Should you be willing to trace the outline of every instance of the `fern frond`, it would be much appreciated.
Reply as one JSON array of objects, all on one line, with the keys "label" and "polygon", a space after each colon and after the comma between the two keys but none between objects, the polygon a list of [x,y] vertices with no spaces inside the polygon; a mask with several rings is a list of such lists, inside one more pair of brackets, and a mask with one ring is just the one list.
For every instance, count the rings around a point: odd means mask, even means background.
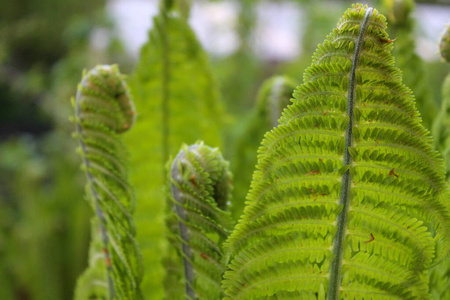
[{"label": "fern frond", "polygon": [[76,137],[79,143],[79,150],[83,160],[83,166],[87,179],[87,192],[89,201],[95,212],[100,232],[107,271],[109,299],[141,299],[139,286],[142,275],[142,266],[139,252],[135,239],[135,229],[131,215],[134,209],[134,194],[127,180],[126,155],[126,150],[120,138],[119,134],[129,129],[134,122],[135,110],[123,77],[116,66],[98,66],[83,76],[74,103],[75,109]]},{"label": "fern frond", "polygon": [[257,161],[255,155],[261,141],[264,136],[265,132],[278,125],[278,120],[284,108],[286,108],[290,102],[293,92],[296,87],[295,81],[287,76],[273,76],[265,81],[262,85],[258,94],[258,99],[257,106],[254,108],[244,126],[243,130],[238,136],[232,162],[232,168],[235,180],[234,181],[233,201],[230,210],[234,218],[238,218],[242,213],[244,206],[244,200],[246,196],[251,179],[253,169]]},{"label": "fern frond", "polygon": [[[221,299],[223,295],[221,284],[222,278],[225,268],[222,245],[231,230],[232,224],[231,215],[225,210],[230,199],[231,181],[231,174],[228,170],[228,163],[223,158],[219,150],[210,148],[202,143],[198,143],[190,146],[183,146],[173,162],[170,173],[171,196],[168,204],[171,208],[167,220],[171,250],[175,249],[177,256],[173,257],[171,266],[179,266],[173,275],[172,270],[168,272],[168,277],[179,278],[180,268],[184,269],[184,275],[180,281],[172,280],[166,291],[166,299]],[[175,296],[173,290],[181,291],[180,285],[185,286],[184,292]]]},{"label": "fern frond", "polygon": [[149,34],[149,41],[142,48],[139,62],[130,83],[139,116],[133,130],[123,138],[130,147],[131,181],[135,187],[137,196],[139,200],[135,220],[138,231],[137,237],[143,256],[144,267],[146,271],[141,287],[147,299],[161,299],[164,293],[162,284],[164,273],[159,254],[165,251],[164,226],[163,220],[165,197],[164,188],[166,176],[165,165],[171,155],[175,156],[183,142],[191,144],[200,139],[213,147],[221,146],[221,131],[223,112],[220,103],[218,89],[211,72],[208,60],[186,19],[163,5],[161,12],[154,20],[154,25]]},{"label": "fern frond", "polygon": [[244,214],[227,242],[231,258],[223,285],[229,299],[250,299],[288,297],[307,299],[377,299],[382,298],[429,299],[426,270],[444,257],[449,250],[449,213],[445,205],[448,195],[444,180],[442,160],[432,146],[428,131],[423,127],[410,90],[401,83],[401,73],[395,66],[391,55],[392,43],[387,34],[385,17],[372,8],[356,4],[344,14],[337,27],[316,50],[312,64],[305,72],[304,82],[294,94],[293,104],[286,109],[279,121],[280,125],[266,134],[259,151],[257,170],[255,171]]}]

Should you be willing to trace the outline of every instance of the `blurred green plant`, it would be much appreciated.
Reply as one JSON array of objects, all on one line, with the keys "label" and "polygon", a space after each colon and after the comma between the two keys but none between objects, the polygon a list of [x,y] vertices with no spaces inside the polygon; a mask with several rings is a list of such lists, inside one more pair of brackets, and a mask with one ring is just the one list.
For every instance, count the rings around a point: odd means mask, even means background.
[{"label": "blurred green plant", "polygon": [[233,154],[232,172],[234,175],[234,182],[233,201],[230,210],[236,220],[242,213],[245,205],[244,201],[247,195],[250,184],[253,171],[257,161],[256,153],[265,133],[278,125],[278,120],[281,116],[282,111],[290,104],[290,100],[297,85],[294,80],[286,76],[277,75],[270,78],[264,82],[259,90],[257,104],[240,128],[241,131],[236,134],[235,151]]},{"label": "blurred green plant", "polygon": [[393,55],[396,60],[396,65],[403,71],[403,83],[407,86],[414,89],[415,101],[422,118],[425,128],[430,130],[433,122],[438,110],[431,89],[429,88],[428,69],[423,61],[415,51],[416,45],[416,37],[414,32],[415,28],[415,21],[412,16],[415,8],[414,0],[383,0],[384,8],[390,25],[389,30],[390,35],[395,43],[393,51]]},{"label": "blurred green plant", "polygon": [[[114,36],[112,23],[106,18],[103,10],[106,2],[102,0],[88,1],[52,1],[44,3],[32,0],[0,3],[0,97],[0,160],[0,206],[2,213],[0,224],[0,239],[2,258],[0,262],[1,298],[6,300],[13,299],[42,299],[51,300],[72,299],[76,280],[86,265],[89,236],[89,220],[91,213],[87,204],[80,200],[83,196],[83,181],[78,171],[79,161],[74,152],[75,141],[69,137],[74,128],[67,118],[71,111],[70,100],[76,89],[74,83],[78,80],[81,66],[92,66],[100,62],[108,62],[112,57],[126,67],[128,61],[118,54],[123,53]],[[111,33],[111,44],[104,50],[93,49],[90,45],[91,32],[100,27]]]},{"label": "blurred green plant", "polygon": [[[90,2],[70,0],[65,3],[54,0],[43,5],[35,0],[0,3],[0,96],[1,102],[0,157],[0,288],[2,299],[71,299],[77,277],[86,266],[91,213],[82,199],[83,180],[77,171],[78,159],[73,155],[74,141],[68,137],[73,127],[67,120],[70,110],[69,99],[75,92],[74,82],[78,80],[81,66],[92,67],[99,63],[119,62],[126,71],[132,69],[119,41],[113,36],[107,49],[93,49],[89,42],[92,31],[98,25],[111,31],[112,25],[101,12],[104,0]],[[136,70],[129,80],[136,102],[139,117],[136,126],[125,140],[130,147],[131,179],[136,186],[138,206],[136,215],[137,237],[144,254],[145,275],[142,286],[144,296],[150,299],[162,299],[164,283],[170,289],[170,280],[163,282],[165,272],[161,260],[167,244],[164,238],[164,204],[167,200],[163,186],[167,175],[165,163],[183,143],[191,143],[203,138],[210,146],[223,148],[225,157],[230,157],[235,174],[234,209],[234,223],[242,210],[249,179],[256,161],[253,150],[241,151],[239,147],[248,142],[244,149],[255,149],[263,134],[274,125],[257,118],[277,113],[263,110],[256,93],[261,82],[275,71],[293,76],[296,83],[301,77],[301,71],[311,63],[310,54],[331,28],[345,4],[341,2],[313,1],[297,1],[304,12],[302,22],[304,27],[302,55],[293,62],[267,62],[256,56],[251,47],[259,0],[241,1],[237,27],[240,43],[236,52],[225,58],[215,57],[210,64],[188,24],[191,0],[161,1],[161,10],[149,35],[149,41],[143,48]],[[393,22],[407,24],[391,34],[395,42],[386,40],[387,44],[401,45],[404,49],[394,55],[404,71],[405,83],[415,91],[419,108],[427,127],[433,117],[426,108],[431,94],[433,105],[441,102],[441,84],[450,67],[441,63],[420,61],[410,45],[416,40],[409,11],[394,12]],[[98,278],[105,280],[105,261],[101,259],[103,248],[96,221],[91,221],[90,269],[96,271],[81,278],[79,284],[88,286]],[[444,262],[429,272],[431,285],[430,292],[435,299],[446,297],[448,269]],[[180,252],[172,263],[164,261],[174,272],[179,289],[166,293],[167,300],[184,288]],[[91,285],[99,299],[107,298],[105,287]],[[78,288],[76,297],[83,299],[92,294],[90,289]],[[226,115],[221,107],[216,107],[221,95],[230,115]],[[379,240],[376,234],[375,242],[366,240],[359,245],[369,248]],[[444,150],[446,137],[444,133],[436,144]],[[202,251],[199,262],[208,264]],[[214,75],[221,80],[220,94]],[[428,71],[428,75],[416,74],[416,70]],[[398,176],[398,169],[392,169],[392,178]],[[285,100],[291,95],[287,87]],[[174,241],[174,234],[165,233]],[[411,65],[416,69],[407,71]],[[243,289],[247,283],[240,282]],[[215,241],[215,236],[206,234]]]}]

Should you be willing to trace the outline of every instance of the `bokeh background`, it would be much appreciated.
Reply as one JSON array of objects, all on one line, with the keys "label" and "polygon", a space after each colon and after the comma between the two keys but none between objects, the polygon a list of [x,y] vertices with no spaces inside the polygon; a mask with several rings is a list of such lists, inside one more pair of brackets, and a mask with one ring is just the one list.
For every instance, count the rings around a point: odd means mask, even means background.
[{"label": "bokeh background", "polygon": [[[157,0],[0,0],[0,299],[32,299],[53,300],[72,299],[76,279],[86,266],[91,211],[84,199],[84,176],[79,170],[80,160],[75,152],[76,142],[70,137],[75,127],[68,121],[73,112],[69,101],[74,95],[83,69],[89,69],[98,64],[119,63],[122,73],[131,74],[139,57],[139,49],[146,40],[159,4]],[[275,74],[288,74],[301,84],[303,70],[309,65],[315,48],[333,28],[343,12],[353,2],[347,1],[262,0],[222,1],[192,0],[190,22],[200,41],[210,56],[213,71],[222,91],[222,98],[231,119],[229,137],[237,132],[254,105],[258,88],[263,80]],[[415,54],[422,62],[415,75],[404,79],[428,95],[431,101],[423,110],[425,126],[429,126],[440,105],[442,80],[450,71],[450,66],[439,59],[438,42],[450,16],[450,0],[417,1],[413,16],[410,47],[415,47]],[[403,34],[393,27],[391,37],[401,39]],[[371,5],[383,12],[381,1],[370,1]],[[231,158],[232,149],[223,149],[226,157]]]}]

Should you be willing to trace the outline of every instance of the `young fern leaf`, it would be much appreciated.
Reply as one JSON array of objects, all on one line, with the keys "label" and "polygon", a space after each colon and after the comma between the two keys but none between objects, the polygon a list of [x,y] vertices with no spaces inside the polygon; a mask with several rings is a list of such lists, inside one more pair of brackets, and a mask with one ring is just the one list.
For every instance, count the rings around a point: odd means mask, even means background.
[{"label": "young fern leaf", "polygon": [[207,57],[186,20],[177,10],[168,5],[172,2],[176,5],[178,1],[165,1],[161,6],[161,12],[154,20],[154,25],[149,34],[149,41],[143,46],[137,67],[130,81],[130,86],[139,115],[132,131],[123,138],[130,147],[130,179],[136,189],[136,193],[139,200],[135,216],[135,220],[138,231],[137,239],[142,252],[145,272],[141,287],[147,299],[162,299],[164,294],[163,285],[164,272],[160,257],[154,253],[162,253],[165,248],[165,240],[163,235],[164,225],[163,221],[165,197],[163,188],[167,179],[165,165],[171,155],[175,156],[182,143],[193,143],[200,138],[210,145],[216,147],[221,146],[221,131],[223,112],[221,107],[217,85],[212,75]]},{"label": "young fern leaf", "polygon": [[[231,174],[228,170],[228,165],[217,148],[213,149],[200,143],[189,146],[183,146],[173,162],[170,171],[170,177],[171,195],[169,204],[172,208],[168,217],[169,237],[171,248],[176,250],[177,256],[172,266],[178,265],[183,266],[184,272],[183,280],[177,282],[172,280],[172,285],[167,285],[166,299],[220,299],[224,296],[220,285],[225,268],[222,245],[231,229],[232,225],[231,215],[226,211],[230,196],[231,182]],[[184,284],[184,294],[174,295],[173,290],[181,291],[179,284]],[[168,277],[173,276],[169,270]],[[178,275],[182,272],[175,270]]]},{"label": "young fern leaf", "polygon": [[304,73],[304,82],[294,94],[293,104],[284,111],[278,127],[267,133],[259,150],[258,162],[244,214],[226,244],[231,258],[223,285],[230,299],[294,298],[299,299],[377,299],[382,298],[429,299],[426,270],[444,257],[449,249],[449,215],[444,203],[448,198],[448,191],[444,181],[442,161],[437,152],[433,151],[428,131],[421,125],[411,92],[401,82],[401,73],[395,66],[391,55],[392,43],[385,32],[386,24],[385,18],[372,8],[357,4],[344,13],[338,25],[314,54],[312,64]]},{"label": "young fern leaf", "polygon": [[242,214],[244,206],[244,200],[246,196],[251,179],[253,169],[256,163],[255,153],[265,133],[272,128],[278,125],[278,120],[284,108],[288,106],[294,90],[297,86],[294,80],[286,76],[273,76],[265,81],[262,85],[258,93],[258,100],[257,105],[244,125],[244,129],[239,135],[236,145],[236,149],[233,161],[232,168],[235,180],[234,181],[233,201],[230,210],[236,220]]},{"label": "young fern leaf", "polygon": [[126,150],[118,134],[130,129],[134,121],[135,111],[126,85],[123,77],[116,66],[98,66],[83,76],[74,102],[75,110],[76,133],[87,179],[87,192],[89,201],[94,210],[100,232],[107,271],[108,299],[142,299],[139,286],[142,275],[142,267],[139,250],[135,241],[135,229],[131,215],[134,209],[134,194],[127,181]]}]

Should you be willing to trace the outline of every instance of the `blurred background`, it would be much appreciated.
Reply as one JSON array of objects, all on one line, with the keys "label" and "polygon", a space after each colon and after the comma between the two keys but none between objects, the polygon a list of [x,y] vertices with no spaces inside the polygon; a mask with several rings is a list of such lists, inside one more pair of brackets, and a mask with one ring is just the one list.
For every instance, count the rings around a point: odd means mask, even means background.
[{"label": "blurred background", "polygon": [[[159,4],[157,0],[0,0],[0,299],[41,299],[50,300],[72,299],[77,276],[86,268],[91,211],[84,199],[84,176],[79,170],[80,160],[75,152],[76,142],[70,137],[75,127],[67,120],[72,114],[70,100],[74,95],[83,69],[89,69],[98,64],[119,63],[122,73],[131,74],[139,57],[139,48],[145,43]],[[348,1],[263,0],[223,1],[192,0],[190,22],[200,41],[210,56],[213,71],[220,84],[224,103],[233,120],[233,130],[237,130],[255,103],[257,89],[263,80],[275,74],[288,74],[301,84],[303,71],[311,62],[311,57],[317,46],[334,27],[337,21],[352,2]],[[440,106],[441,84],[450,67],[441,61],[438,54],[438,43],[450,16],[450,0],[418,1],[412,15],[410,46],[422,61],[418,69],[421,86],[425,87],[431,101],[428,112],[432,118]],[[390,38],[402,38],[402,32],[393,25]],[[383,12],[381,1],[370,1],[371,5]]]}]

